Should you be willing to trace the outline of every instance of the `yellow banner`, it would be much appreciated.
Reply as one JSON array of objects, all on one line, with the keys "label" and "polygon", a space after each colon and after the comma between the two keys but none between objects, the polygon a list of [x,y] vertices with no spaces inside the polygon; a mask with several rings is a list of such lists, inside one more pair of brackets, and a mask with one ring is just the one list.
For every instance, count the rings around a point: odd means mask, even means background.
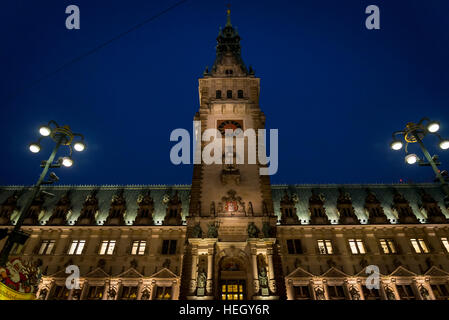
[{"label": "yellow banner", "polygon": [[34,300],[35,298],[35,294],[33,293],[26,293],[18,292],[10,288],[4,284],[0,282],[0,300]]}]

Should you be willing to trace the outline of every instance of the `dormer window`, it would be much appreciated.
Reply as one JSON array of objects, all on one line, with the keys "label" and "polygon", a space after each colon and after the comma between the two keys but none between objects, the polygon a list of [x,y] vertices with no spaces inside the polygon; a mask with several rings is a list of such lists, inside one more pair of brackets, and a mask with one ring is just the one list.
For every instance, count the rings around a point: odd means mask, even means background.
[{"label": "dormer window", "polygon": [[216,99],[221,99],[222,97],[221,90],[216,90]]},{"label": "dormer window", "polygon": [[238,90],[238,97],[239,99],[243,99],[244,98],[243,94],[243,90]]},{"label": "dormer window", "polygon": [[226,71],[225,69],[225,74],[228,75],[232,75],[233,74],[233,70],[229,69],[227,69]]},{"label": "dormer window", "polygon": [[232,90],[227,90],[227,97],[228,99],[232,99]]}]

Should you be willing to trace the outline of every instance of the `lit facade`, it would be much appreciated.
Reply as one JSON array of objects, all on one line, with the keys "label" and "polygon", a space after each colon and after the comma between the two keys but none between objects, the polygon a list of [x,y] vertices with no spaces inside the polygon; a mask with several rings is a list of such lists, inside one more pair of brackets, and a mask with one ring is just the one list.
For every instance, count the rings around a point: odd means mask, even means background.
[{"label": "lit facade", "polygon": [[[39,262],[44,273],[37,295],[40,299],[143,299],[235,300],[318,299],[375,299],[416,300],[449,298],[449,205],[437,184],[401,185],[271,185],[269,176],[259,174],[260,164],[237,164],[194,164],[192,185],[158,186],[65,186],[45,187],[35,200],[25,219],[23,230],[32,234],[25,246],[14,248],[13,255]],[[218,35],[216,59],[211,69],[206,69],[199,81],[199,109],[193,119],[201,122],[201,133],[210,128],[223,129],[264,129],[265,117],[259,106],[260,81],[251,68],[246,67],[240,55],[240,38],[229,20]],[[0,225],[12,227],[29,193],[29,188],[17,186],[0,187]],[[68,290],[65,286],[67,265],[77,265],[80,270],[80,289]],[[368,289],[366,280],[373,265],[379,269],[379,289]],[[223,157],[229,150],[234,161],[236,151],[223,149]]]}]

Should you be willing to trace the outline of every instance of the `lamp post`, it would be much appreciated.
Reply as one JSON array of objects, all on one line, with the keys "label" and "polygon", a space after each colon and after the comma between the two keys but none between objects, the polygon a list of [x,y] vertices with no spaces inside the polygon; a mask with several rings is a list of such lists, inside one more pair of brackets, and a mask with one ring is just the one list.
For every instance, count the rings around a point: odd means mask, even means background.
[{"label": "lamp post", "polygon": [[[51,120],[48,124],[40,127],[39,131],[42,136],[38,141],[29,145],[29,150],[34,153],[38,153],[41,149],[40,142],[44,137],[50,137],[56,143],[50,156],[46,161],[42,161],[41,166],[43,169],[39,178],[36,183],[32,188],[32,192],[30,196],[20,212],[13,229],[10,233],[0,254],[0,266],[4,266],[15,243],[24,244],[29,235],[20,230],[27,213],[40,190],[41,185],[52,184],[60,179],[52,172],[49,176],[49,180],[44,180],[50,168],[58,168],[62,166],[69,167],[73,165],[72,154],[72,146],[77,151],[83,151],[85,147],[83,135],[72,132],[69,126],[59,126],[55,121]],[[58,150],[61,146],[68,146],[70,151],[69,156],[61,157],[55,162],[54,161]],[[75,137],[81,138],[74,141]]]},{"label": "lamp post", "polygon": [[[439,145],[441,149],[445,150],[449,149],[449,139],[444,139],[437,133],[440,127],[438,122],[429,120],[428,118],[423,118],[417,123],[408,122],[404,130],[393,132],[392,137],[393,139],[390,145],[391,149],[396,150],[396,151],[402,149],[403,145],[402,139],[405,141],[405,150],[406,154],[405,159],[406,163],[411,164],[417,163],[421,166],[431,166],[438,180],[440,181],[442,189],[446,196],[446,201],[449,201],[449,187],[447,182],[445,181],[437,167],[440,163],[437,155],[431,157],[422,140],[426,135],[431,134],[437,136],[440,141]],[[419,158],[416,154],[408,152],[408,144],[412,143],[418,143],[427,161],[427,162]]]}]

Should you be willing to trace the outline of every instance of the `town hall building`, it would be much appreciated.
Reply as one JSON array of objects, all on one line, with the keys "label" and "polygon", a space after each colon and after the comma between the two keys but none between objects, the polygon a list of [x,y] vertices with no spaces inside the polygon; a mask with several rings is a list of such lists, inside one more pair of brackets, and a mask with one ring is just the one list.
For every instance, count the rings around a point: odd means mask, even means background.
[{"label": "town hall building", "polygon": [[[194,164],[192,185],[52,186],[43,188],[26,214],[23,230],[31,234],[25,245],[14,247],[13,256],[38,262],[43,273],[37,294],[37,299],[102,300],[143,300],[166,299],[205,300],[372,300],[449,300],[449,204],[438,184],[296,185],[271,185],[269,175],[260,175],[261,164],[237,164]],[[213,127],[224,135],[224,129],[265,129],[265,116],[259,105],[260,83],[253,70],[245,65],[241,56],[240,36],[232,25],[229,10],[226,24],[218,33],[215,62],[199,80],[199,106],[193,120],[201,122],[201,132]],[[31,191],[27,186],[2,186],[0,190],[0,226],[12,228]],[[80,271],[79,289],[66,288],[68,265],[78,266]],[[377,278],[378,288],[367,285],[373,274]],[[223,150],[230,153],[235,160],[235,150]]]}]

